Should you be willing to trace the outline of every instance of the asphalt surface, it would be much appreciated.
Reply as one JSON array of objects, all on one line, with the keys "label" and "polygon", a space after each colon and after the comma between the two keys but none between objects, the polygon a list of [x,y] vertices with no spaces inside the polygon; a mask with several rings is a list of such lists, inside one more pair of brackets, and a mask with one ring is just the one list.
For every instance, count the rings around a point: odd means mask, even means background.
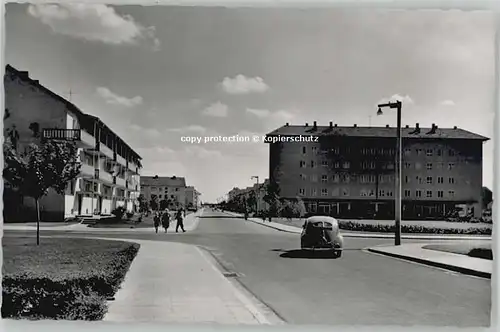
[{"label": "asphalt surface", "polygon": [[[393,242],[385,239],[346,238],[344,255],[339,259],[317,256],[306,256],[300,252],[300,240],[298,235],[282,232],[238,218],[232,218],[220,212],[209,211],[204,213],[196,230],[183,234],[136,234],[124,233],[102,234],[103,237],[150,239],[188,243],[208,248],[227,270],[239,274],[238,281],[287,322],[293,324],[378,325],[420,325],[465,327],[490,326],[491,285],[489,280],[462,275],[366,252],[362,249],[366,247]],[[102,236],[94,231],[87,236]],[[49,235],[57,232],[45,231],[43,235]]]}]

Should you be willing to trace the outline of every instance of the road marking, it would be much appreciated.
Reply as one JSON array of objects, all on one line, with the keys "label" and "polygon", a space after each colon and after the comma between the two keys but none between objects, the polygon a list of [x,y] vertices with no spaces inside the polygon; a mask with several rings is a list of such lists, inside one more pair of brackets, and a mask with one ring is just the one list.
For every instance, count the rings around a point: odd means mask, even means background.
[{"label": "road marking", "polygon": [[252,315],[256,319],[259,324],[268,325],[272,325],[271,323],[259,309],[249,299],[226,278],[216,266],[213,261],[213,260],[209,258],[205,252],[201,249],[199,247],[195,246],[196,249],[200,254],[210,265],[217,273],[217,275],[229,284],[234,294],[241,302],[244,306]]}]

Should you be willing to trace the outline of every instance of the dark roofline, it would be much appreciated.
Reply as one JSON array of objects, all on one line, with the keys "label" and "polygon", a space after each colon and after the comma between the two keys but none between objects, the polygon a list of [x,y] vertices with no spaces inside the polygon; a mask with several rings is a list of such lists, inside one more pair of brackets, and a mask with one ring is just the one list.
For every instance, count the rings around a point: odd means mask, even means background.
[{"label": "dark roofline", "polygon": [[6,64],[6,72],[10,72],[16,75],[18,78],[35,86],[58,101],[62,103],[67,107],[68,111],[73,112],[78,118],[84,122],[90,119],[90,120],[102,125],[114,135],[118,138],[118,140],[130,150],[134,155],[137,159],[142,160],[142,157],[136,152],[118,135],[113,131],[99,118],[93,115],[87,114],[82,111],[75,105],[69,101],[39,83],[39,81],[31,79],[28,75],[23,75],[23,73],[29,73],[18,70],[9,64]]},{"label": "dark roofline", "polygon": [[[337,124],[328,126],[308,125],[310,124],[302,125],[291,125],[287,123],[287,124],[275,129],[272,131],[266,134],[266,136],[290,136],[309,135],[313,136],[330,129],[340,130],[357,129],[369,129],[375,131],[379,129],[392,129],[396,131],[396,127],[382,126],[337,126]],[[454,131],[459,130],[477,137],[454,137],[452,138],[446,137],[446,139],[454,139],[458,140],[462,139],[469,140],[480,140],[484,142],[490,140],[490,138],[465,130],[457,127],[451,128],[438,128],[437,126],[434,128],[419,127],[420,131],[431,130],[436,129],[448,131]],[[299,133],[278,133],[283,128],[302,128],[300,129],[308,128],[309,132]],[[378,138],[379,136],[374,133],[374,136],[364,135],[345,135],[351,137]],[[409,129],[416,129],[416,127],[406,127],[402,126],[402,130]],[[442,138],[444,137],[429,136],[428,139],[436,138]],[[410,133],[410,137],[404,135],[403,138],[412,138]],[[326,134],[317,136],[334,136]],[[422,138],[424,137],[415,137],[415,139]],[[386,138],[393,138],[391,137],[383,137]]]}]

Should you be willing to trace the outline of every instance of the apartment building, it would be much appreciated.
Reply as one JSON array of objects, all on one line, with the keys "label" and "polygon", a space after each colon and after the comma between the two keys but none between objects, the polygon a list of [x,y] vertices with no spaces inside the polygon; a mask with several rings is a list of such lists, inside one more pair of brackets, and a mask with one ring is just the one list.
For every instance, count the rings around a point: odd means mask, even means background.
[{"label": "apartment building", "polygon": [[166,199],[169,203],[169,208],[171,209],[186,208],[186,181],[184,177],[170,176],[172,177],[161,177],[156,175],[154,176],[142,176],[140,180],[141,181],[140,190],[141,188],[141,193],[147,202],[156,197],[158,202]]},{"label": "apartment building", "polygon": [[258,210],[267,210],[270,206],[265,202],[264,198],[266,194],[266,187],[269,183],[269,179],[267,179],[262,183],[256,183],[252,186],[247,187],[242,189],[236,187],[227,193],[228,201],[236,200],[235,199],[240,196],[245,196],[248,198],[251,193],[255,194],[257,199],[257,206]]},{"label": "apartment building", "polygon": [[197,191],[194,187],[195,186],[187,186],[185,190],[186,194],[185,208],[190,209],[198,209],[200,206],[200,199],[201,193]]},{"label": "apartment building", "polygon": [[[369,218],[394,218],[394,208],[396,127],[342,127],[332,123],[327,126],[318,126],[315,121],[312,125],[285,125],[267,135],[281,142],[270,143],[270,180],[278,184],[282,198],[293,198],[298,195],[303,198],[308,212],[342,217]],[[417,122],[415,127],[405,126],[402,130],[403,143],[402,200],[402,213],[404,219],[440,219],[459,209],[464,209],[478,218],[481,214],[482,168],[483,143],[489,138],[458,128],[440,128],[434,124],[429,128],[421,128]],[[308,142],[303,141],[285,142],[285,137],[300,137],[318,137]]]},{"label": "apartment building", "polygon": [[[31,143],[39,144],[45,140],[67,140],[75,142],[78,148],[79,160],[82,164],[80,177],[69,183],[65,195],[60,195],[51,190],[40,202],[43,218],[47,220],[58,221],[77,216],[108,215],[118,206],[124,206],[130,212],[135,210],[138,198],[141,164],[141,157],[121,138],[97,117],[84,113],[76,106],[42,85],[37,80],[30,78],[28,72],[18,70],[7,64],[4,78],[5,98],[4,135],[13,130],[18,134],[17,149],[22,152]],[[11,201],[17,210],[5,213],[10,217],[15,218],[20,216],[19,202]],[[25,198],[22,205],[30,216],[34,204]],[[8,188],[4,199],[14,199],[13,191]]]}]

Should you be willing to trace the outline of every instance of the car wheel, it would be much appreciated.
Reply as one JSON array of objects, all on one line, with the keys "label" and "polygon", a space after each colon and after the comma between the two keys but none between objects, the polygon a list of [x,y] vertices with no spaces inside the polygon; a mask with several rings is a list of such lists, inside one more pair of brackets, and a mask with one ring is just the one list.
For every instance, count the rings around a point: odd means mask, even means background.
[{"label": "car wheel", "polygon": [[334,258],[340,258],[342,254],[342,251],[340,250],[333,250],[333,254]]}]

